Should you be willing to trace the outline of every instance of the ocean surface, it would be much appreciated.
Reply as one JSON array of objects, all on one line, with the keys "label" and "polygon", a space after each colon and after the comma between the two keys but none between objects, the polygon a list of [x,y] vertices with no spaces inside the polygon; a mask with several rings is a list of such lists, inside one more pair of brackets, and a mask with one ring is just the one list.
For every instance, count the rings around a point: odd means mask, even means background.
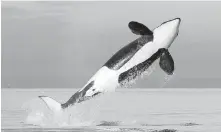
[{"label": "ocean surface", "polygon": [[180,132],[221,132],[221,89],[170,89],[166,88],[156,89],[119,89],[115,92],[102,95],[69,108],[61,115],[53,115],[46,106],[43,101],[38,98],[39,95],[43,95],[51,97],[61,103],[67,101],[71,95],[75,93],[77,89],[64,89],[2,89],[2,102],[1,111],[2,131],[26,132],[35,131],[61,131],[84,132],[96,132],[94,131],[104,132],[171,132],[175,131]]}]

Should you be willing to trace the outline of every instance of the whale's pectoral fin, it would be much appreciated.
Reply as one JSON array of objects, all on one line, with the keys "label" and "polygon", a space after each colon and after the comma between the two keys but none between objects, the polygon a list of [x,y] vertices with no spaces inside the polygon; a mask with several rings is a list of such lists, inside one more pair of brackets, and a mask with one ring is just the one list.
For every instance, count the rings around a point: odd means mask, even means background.
[{"label": "whale's pectoral fin", "polygon": [[169,49],[164,49],[161,56],[160,55],[160,60],[159,64],[162,70],[168,74],[168,75],[172,75],[174,71],[174,62],[172,57],[168,50]]},{"label": "whale's pectoral fin", "polygon": [[45,96],[38,96],[39,98],[43,100],[49,109],[54,113],[60,113],[62,110],[61,104],[56,101],[53,99],[49,97]]},{"label": "whale's pectoral fin", "polygon": [[140,23],[133,21],[131,21],[131,23],[130,21],[128,25],[132,32],[137,35],[148,35],[152,36],[153,34],[153,32],[144,25]]}]

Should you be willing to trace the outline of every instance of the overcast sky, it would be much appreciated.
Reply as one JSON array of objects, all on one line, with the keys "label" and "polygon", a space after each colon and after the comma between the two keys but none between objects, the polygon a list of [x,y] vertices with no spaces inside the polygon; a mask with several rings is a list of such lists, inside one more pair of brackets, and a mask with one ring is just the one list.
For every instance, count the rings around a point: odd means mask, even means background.
[{"label": "overcast sky", "polygon": [[176,68],[175,74],[169,82],[164,86],[165,75],[159,67],[151,76],[138,81],[133,87],[151,88],[152,87],[170,87],[179,88],[186,87],[190,88],[197,87],[221,87],[221,19],[220,15],[221,11],[221,2],[4,2],[2,4],[2,80],[2,87],[23,88],[77,88],[82,87],[99,68],[117,51],[122,47],[138,37],[129,31],[128,24],[131,21],[137,21],[142,23],[151,29],[153,29],[165,21],[179,16],[182,20],[179,35],[172,45],[170,51],[174,59]]}]

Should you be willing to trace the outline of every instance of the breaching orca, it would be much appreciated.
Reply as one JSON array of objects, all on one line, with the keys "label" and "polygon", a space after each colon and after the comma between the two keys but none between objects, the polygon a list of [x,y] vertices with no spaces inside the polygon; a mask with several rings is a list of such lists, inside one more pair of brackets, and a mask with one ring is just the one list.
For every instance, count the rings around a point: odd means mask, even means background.
[{"label": "breaching orca", "polygon": [[168,50],[174,40],[177,36],[179,31],[179,27],[181,20],[179,17],[174,19],[170,20],[163,23],[152,31],[144,25],[135,21],[131,21],[128,25],[131,31],[135,34],[140,36],[140,37],[122,48],[109,59],[92,77],[86,84],[83,88],[79,90],[65,103],[61,104],[49,97],[45,96],[39,96],[46,104],[51,111],[55,113],[60,112],[64,109],[70,106],[92,98],[98,94],[110,91],[114,91],[117,87],[121,85],[122,82],[126,80],[135,78],[141,73],[148,69],[155,60],[160,59],[159,64],[163,71],[170,75],[174,73],[174,62],[172,57]]}]

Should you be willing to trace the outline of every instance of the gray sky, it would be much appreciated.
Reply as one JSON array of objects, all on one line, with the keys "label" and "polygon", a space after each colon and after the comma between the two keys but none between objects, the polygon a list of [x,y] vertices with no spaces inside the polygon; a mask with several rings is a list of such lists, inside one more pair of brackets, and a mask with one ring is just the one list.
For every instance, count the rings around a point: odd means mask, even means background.
[{"label": "gray sky", "polygon": [[[176,68],[175,75],[164,87],[221,87],[221,56],[220,52],[221,46],[221,25],[221,19],[220,15],[221,11],[221,2],[149,2],[144,2],[2,2],[2,83],[2,87],[6,88],[10,83],[10,87],[23,88],[77,88],[82,87],[97,70],[117,51],[122,47],[138,37],[131,32],[128,27],[128,23],[133,20],[144,24],[151,29],[153,29],[165,21],[179,16],[182,20],[179,35],[170,49],[170,51],[174,59]],[[159,67],[151,76],[138,81],[133,87],[151,88],[152,87],[162,87],[165,75]]]}]

